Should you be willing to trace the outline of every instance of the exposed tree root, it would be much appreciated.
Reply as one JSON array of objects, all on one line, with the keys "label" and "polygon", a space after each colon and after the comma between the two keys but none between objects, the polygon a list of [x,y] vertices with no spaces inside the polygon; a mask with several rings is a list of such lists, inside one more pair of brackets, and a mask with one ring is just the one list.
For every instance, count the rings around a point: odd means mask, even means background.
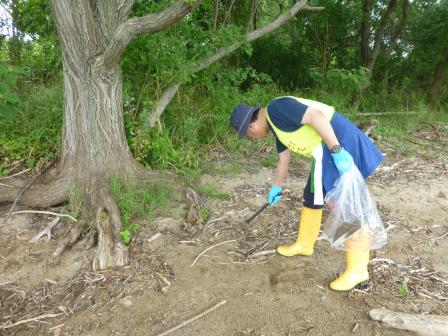
[{"label": "exposed tree root", "polygon": [[46,165],[41,169],[38,169],[38,173],[24,186],[23,186],[17,194],[17,195],[11,208],[7,216],[7,220],[9,219],[17,203],[25,191],[40,177],[54,164],[54,160]]},{"label": "exposed tree root", "polygon": [[129,264],[129,252],[127,247],[122,242],[120,234],[122,226],[121,219],[118,207],[106,183],[96,182],[98,183],[94,203],[97,208],[96,213],[96,226],[98,229],[98,246],[97,253],[93,261],[92,266],[94,270],[104,269],[109,267],[118,266],[123,266]]},{"label": "exposed tree root", "polygon": [[88,225],[85,223],[79,222],[70,228],[66,234],[66,236],[61,242],[57,248],[53,253],[52,255],[56,257],[57,257],[61,256],[63,252],[73,246],[80,238],[83,233],[84,232],[89,229]]},{"label": "exposed tree root", "polygon": [[[47,184],[29,182],[16,178],[8,179],[7,184],[0,184],[0,203],[7,202],[15,202],[32,207],[44,208],[63,203],[69,199],[69,188],[71,184],[78,186],[83,202],[83,212],[78,221],[69,229],[57,248],[52,255],[58,257],[75,244],[84,236],[83,244],[86,249],[98,242],[97,252],[92,263],[93,270],[105,269],[110,267],[127,265],[130,259],[128,248],[123,244],[121,236],[122,224],[118,206],[110,190],[107,179],[104,175],[98,176],[87,176],[81,173],[74,176],[67,174],[58,175]],[[126,177],[130,183],[151,183],[163,181],[170,182],[181,188],[186,185],[184,179],[175,174],[148,170],[135,160],[131,160],[125,171],[121,171],[120,175]]]},{"label": "exposed tree root", "polygon": [[45,208],[63,203],[67,199],[69,187],[68,180],[62,175],[61,175],[47,184],[42,183],[29,185],[25,191],[24,188],[30,182],[15,178],[8,179],[7,183],[0,184],[0,203],[8,202],[13,203],[17,200],[17,203],[33,207],[40,207]]}]

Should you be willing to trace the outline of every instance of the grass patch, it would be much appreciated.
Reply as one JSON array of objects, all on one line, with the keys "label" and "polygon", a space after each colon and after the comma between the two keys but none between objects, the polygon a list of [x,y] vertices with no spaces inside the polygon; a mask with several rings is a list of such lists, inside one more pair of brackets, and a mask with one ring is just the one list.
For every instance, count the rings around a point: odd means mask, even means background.
[{"label": "grass patch", "polygon": [[142,219],[151,220],[160,211],[165,210],[172,196],[172,189],[166,185],[160,184],[130,185],[126,183],[118,177],[111,177],[110,182],[111,190],[117,201],[123,224],[122,239],[125,244],[129,244],[136,232],[141,226],[135,221]]},{"label": "grass patch", "polygon": [[228,192],[224,192],[219,190],[215,186],[207,184],[202,184],[197,187],[199,192],[206,195],[208,197],[217,199],[222,200],[226,200],[230,198],[230,194]]},{"label": "grass patch", "polygon": [[263,158],[262,158],[260,162],[262,166],[267,168],[272,167],[276,167],[278,160],[278,155],[275,150],[274,152],[270,154],[270,155]]},{"label": "grass patch", "polygon": [[204,174],[214,175],[218,175],[224,177],[234,176],[238,174],[241,170],[242,166],[236,161],[231,161],[220,164],[218,164],[214,162],[208,162],[204,163],[201,167],[201,172]]},{"label": "grass patch", "polygon": [[410,293],[410,291],[407,285],[407,280],[405,279],[398,283],[398,287],[400,296],[404,298],[405,297]]}]

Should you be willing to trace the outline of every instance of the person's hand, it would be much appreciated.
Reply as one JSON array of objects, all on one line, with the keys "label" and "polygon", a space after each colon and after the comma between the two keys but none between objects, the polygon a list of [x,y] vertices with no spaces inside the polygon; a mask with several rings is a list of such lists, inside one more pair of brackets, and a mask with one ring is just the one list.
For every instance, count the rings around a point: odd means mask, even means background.
[{"label": "person's hand", "polygon": [[354,163],[354,162],[353,158],[349,152],[347,152],[343,147],[340,152],[331,154],[333,158],[335,164],[340,174],[342,174],[348,172]]},{"label": "person's hand", "polygon": [[281,189],[282,190],[281,186],[273,185],[270,190],[268,196],[268,203],[273,206],[274,205],[281,199],[281,195],[278,194],[281,193]]}]

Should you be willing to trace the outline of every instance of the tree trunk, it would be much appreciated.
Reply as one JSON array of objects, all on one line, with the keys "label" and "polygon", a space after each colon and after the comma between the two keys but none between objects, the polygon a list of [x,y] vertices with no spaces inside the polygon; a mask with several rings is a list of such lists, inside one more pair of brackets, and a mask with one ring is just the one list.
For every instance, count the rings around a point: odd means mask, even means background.
[{"label": "tree trunk", "polygon": [[69,0],[52,0],[52,7],[61,43],[64,74],[64,109],[61,169],[68,183],[77,187],[85,199],[88,212],[87,221],[93,221],[99,232],[98,250],[93,268],[100,269],[111,266],[126,265],[129,260],[128,250],[120,240],[121,222],[119,211],[108,187],[108,178],[112,176],[127,177],[137,173],[142,168],[131,155],[125,135],[122,108],[122,78],[120,65],[115,64],[106,70],[102,62],[96,62],[96,55],[102,53],[116,27],[122,22],[105,9],[102,14],[111,15],[105,19],[109,22],[106,27],[98,20],[106,18],[94,12],[103,10],[90,2],[73,2]]},{"label": "tree trunk", "polygon": [[220,0],[215,0],[215,7],[213,19],[213,26],[212,30],[215,31],[216,31],[218,23],[219,12]]},{"label": "tree trunk", "polygon": [[[390,18],[397,4],[397,0],[389,0],[387,8],[380,19],[380,23],[375,35],[373,47],[371,51],[369,46],[370,34],[370,18],[371,4],[370,0],[364,0],[363,5],[363,16],[361,30],[361,52],[364,66],[368,69],[371,77],[372,75],[374,66],[381,49],[384,33]],[[370,85],[370,81],[358,91],[354,91],[352,94],[351,104],[357,108],[359,108],[360,94],[366,91]]]},{"label": "tree trunk", "polygon": [[370,22],[371,4],[370,0],[363,0],[363,12],[361,30],[361,51],[362,59],[364,67],[367,67],[369,61],[370,55],[369,39],[370,37]]},{"label": "tree trunk", "polygon": [[108,180],[111,176],[126,178],[137,183],[151,181],[155,176],[162,178],[161,174],[147,172],[131,155],[125,135],[122,108],[122,77],[119,59],[129,42],[135,37],[161,31],[176,23],[202,2],[197,0],[189,4],[182,0],[178,0],[162,11],[128,19],[133,0],[74,1],[70,0],[51,0],[51,6],[61,45],[64,75],[64,107],[62,153],[57,176],[47,184],[32,184],[33,180],[27,184],[22,181],[10,180],[9,184],[0,184],[0,202],[12,202],[35,206],[48,206],[58,204],[68,199],[70,188],[76,187],[82,198],[83,212],[82,217],[53,254],[57,256],[77,241],[81,234],[91,227],[98,230],[98,248],[96,257],[93,262],[94,269],[125,265],[130,261],[127,247],[121,241],[120,233],[122,226],[119,210],[110,190]]},{"label": "tree trunk", "polygon": [[18,13],[17,6],[17,0],[11,0],[11,17],[12,21],[11,28],[11,36],[9,40],[9,56],[11,64],[20,64],[20,33],[17,26]]},{"label": "tree trunk", "polygon": [[374,45],[369,57],[367,64],[367,67],[371,73],[372,72],[378,56],[380,52],[384,33],[387,26],[389,20],[392,14],[395,9],[398,0],[389,0],[388,6],[386,10],[381,18],[380,24],[376,32]]},{"label": "tree trunk", "polygon": [[439,98],[442,91],[448,67],[448,48],[445,53],[445,59],[439,62],[436,67],[434,74],[433,81],[429,91],[430,97],[435,100]]}]

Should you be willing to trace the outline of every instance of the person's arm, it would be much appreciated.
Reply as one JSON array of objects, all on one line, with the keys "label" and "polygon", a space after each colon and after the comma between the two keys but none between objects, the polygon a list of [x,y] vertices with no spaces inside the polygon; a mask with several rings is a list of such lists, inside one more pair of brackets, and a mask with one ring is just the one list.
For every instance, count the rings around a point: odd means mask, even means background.
[{"label": "person's arm", "polygon": [[287,176],[288,168],[291,158],[290,151],[287,149],[280,153],[279,154],[279,158],[277,164],[276,176],[275,177],[274,185],[279,186],[281,186],[283,181],[286,177]]},{"label": "person's arm", "polygon": [[[350,153],[340,146],[340,144],[330,123],[324,115],[323,112],[318,109],[313,108],[309,107],[306,111],[302,119],[302,124],[307,124],[314,128],[319,135],[320,135],[332,154],[333,160],[339,173],[345,173],[350,170],[354,163],[353,158]],[[334,147],[339,145],[338,151],[334,151]]]},{"label": "person's arm", "polygon": [[278,159],[276,174],[274,183],[271,188],[268,194],[268,202],[273,206],[281,199],[282,183],[287,174],[289,163],[291,158],[290,153],[288,149],[287,149],[279,153],[279,161]]},{"label": "person's arm", "polygon": [[302,119],[301,123],[306,124],[314,128],[316,131],[322,138],[327,146],[331,150],[335,145],[340,145],[338,140],[330,123],[324,115],[323,112],[318,109],[310,107],[306,111]]}]

